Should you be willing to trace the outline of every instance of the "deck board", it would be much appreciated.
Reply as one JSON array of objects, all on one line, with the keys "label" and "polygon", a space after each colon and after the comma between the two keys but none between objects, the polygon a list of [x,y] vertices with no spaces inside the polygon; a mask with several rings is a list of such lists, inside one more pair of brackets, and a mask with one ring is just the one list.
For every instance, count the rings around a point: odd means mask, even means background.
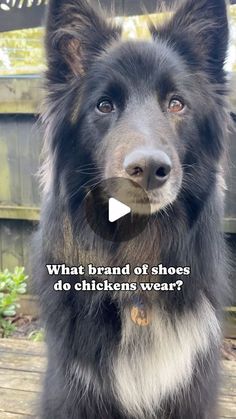
[{"label": "deck board", "polygon": [[[46,364],[46,353],[44,344],[27,341],[7,339],[0,339],[0,419],[24,419],[37,418],[36,413],[36,409]],[[220,397],[220,419],[236,419],[236,361],[223,361],[222,389]]]}]

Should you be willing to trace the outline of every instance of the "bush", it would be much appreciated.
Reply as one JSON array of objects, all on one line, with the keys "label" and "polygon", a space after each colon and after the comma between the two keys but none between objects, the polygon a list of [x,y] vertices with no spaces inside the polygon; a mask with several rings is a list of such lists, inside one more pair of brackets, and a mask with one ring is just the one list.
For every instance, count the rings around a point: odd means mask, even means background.
[{"label": "bush", "polygon": [[26,293],[27,284],[26,282],[28,278],[24,271],[24,267],[16,267],[13,273],[6,269],[0,273],[0,334],[2,337],[6,337],[10,336],[15,329],[12,319],[16,314],[16,310],[19,306],[18,301],[20,295]]}]

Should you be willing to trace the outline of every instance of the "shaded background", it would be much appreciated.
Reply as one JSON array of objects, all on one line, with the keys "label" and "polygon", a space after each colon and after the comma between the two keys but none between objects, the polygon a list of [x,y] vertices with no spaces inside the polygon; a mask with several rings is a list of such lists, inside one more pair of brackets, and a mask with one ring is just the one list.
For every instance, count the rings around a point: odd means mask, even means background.
[{"label": "shaded background", "polygon": [[[28,281],[26,274],[29,274],[28,261],[31,248],[30,243],[32,231],[37,227],[40,214],[40,197],[36,175],[39,165],[39,158],[42,145],[42,134],[36,125],[43,96],[41,75],[45,68],[43,48],[45,0],[0,0],[0,419],[12,418],[17,419],[33,418],[36,400],[41,389],[41,381],[46,362],[43,344],[35,343],[44,340],[44,331],[38,317],[37,299],[33,297],[29,285],[27,295],[23,294]],[[102,5],[109,9],[114,2],[117,19],[124,24],[124,33],[127,38],[146,37],[148,33],[145,16],[143,16],[143,3],[152,15],[153,20],[164,17],[155,13],[157,0],[114,0],[101,0]],[[228,187],[224,225],[225,234],[232,251],[232,258],[234,263],[236,250],[236,133],[232,130],[230,138],[227,178]],[[225,339],[222,351],[225,370],[225,383],[220,400],[222,417],[230,419],[236,418],[236,348],[235,339]],[[236,118],[236,5],[234,0],[229,8],[231,40],[226,68],[230,82],[231,104],[232,117]],[[226,309],[230,315],[226,317],[225,337],[236,338],[236,292],[234,292],[231,306]],[[232,263],[231,276],[236,285],[236,268]],[[15,269],[16,266],[25,266],[25,273],[23,269]]]}]

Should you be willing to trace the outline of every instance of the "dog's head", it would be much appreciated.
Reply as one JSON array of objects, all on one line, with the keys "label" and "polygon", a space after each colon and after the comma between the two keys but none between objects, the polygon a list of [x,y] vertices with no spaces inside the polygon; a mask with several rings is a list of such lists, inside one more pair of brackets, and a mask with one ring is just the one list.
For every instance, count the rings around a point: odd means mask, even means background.
[{"label": "dog's head", "polygon": [[162,26],[149,28],[153,38],[148,41],[122,41],[121,29],[113,26],[110,21],[106,21],[86,0],[51,0],[49,4],[46,38],[48,69],[47,73],[49,110],[45,116],[49,128],[51,159],[55,158],[53,178],[56,186],[76,203],[84,187],[105,178],[124,177],[135,181],[148,192],[153,212],[159,211],[183,197],[187,206],[193,200],[204,200],[215,179],[224,146],[224,104],[225,84],[224,63],[227,49],[228,33],[226,6],[224,0],[186,0]]}]

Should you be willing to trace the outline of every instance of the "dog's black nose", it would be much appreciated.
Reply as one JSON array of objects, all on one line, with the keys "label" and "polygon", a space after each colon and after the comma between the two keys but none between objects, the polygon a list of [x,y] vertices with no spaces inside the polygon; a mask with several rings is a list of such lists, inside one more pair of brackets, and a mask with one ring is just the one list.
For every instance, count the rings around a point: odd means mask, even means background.
[{"label": "dog's black nose", "polygon": [[145,190],[151,189],[155,189],[160,187],[168,180],[172,168],[172,164],[170,159],[168,155],[164,152],[160,150],[147,150],[139,149],[134,151],[127,155],[124,161],[124,168],[127,173],[133,180],[141,185]]}]

